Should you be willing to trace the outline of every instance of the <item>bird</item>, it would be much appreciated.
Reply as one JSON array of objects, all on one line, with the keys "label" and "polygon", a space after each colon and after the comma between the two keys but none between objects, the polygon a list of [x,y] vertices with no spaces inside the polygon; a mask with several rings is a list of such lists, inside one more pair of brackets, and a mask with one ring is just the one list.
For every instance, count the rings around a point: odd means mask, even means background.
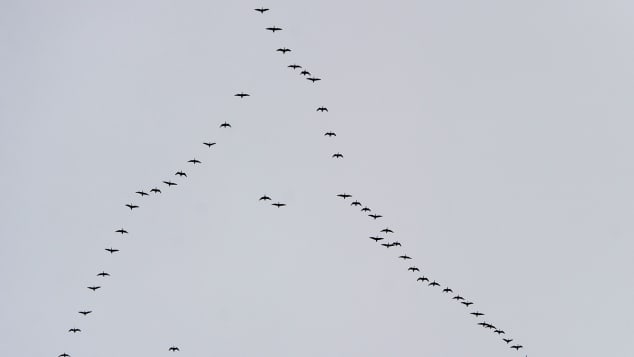
[{"label": "bird", "polygon": [[360,210],[363,212],[370,212],[371,210],[371,209],[367,207],[364,207]]},{"label": "bird", "polygon": [[361,203],[358,201],[356,200],[352,202],[351,205],[352,206],[361,206]]},{"label": "bird", "polygon": [[119,249],[108,248],[104,249],[112,254],[119,251]]},{"label": "bird", "polygon": [[150,192],[155,193],[161,193],[161,190],[157,188],[154,188],[150,190]]},{"label": "bird", "polygon": [[147,193],[141,190],[142,191],[136,191],[135,193],[139,194],[141,197],[149,195]]},{"label": "bird", "polygon": [[316,109],[318,110],[315,111],[322,112],[328,112],[328,109],[325,107],[322,106]]},{"label": "bird", "polygon": [[334,158],[343,158],[344,156],[340,153],[336,153],[331,156]]},{"label": "bird", "polygon": [[182,177],[183,176],[187,177],[187,174],[181,171],[179,171],[174,174]]},{"label": "bird", "polygon": [[213,142],[203,142],[203,144],[209,147],[209,148],[217,143]]},{"label": "bird", "polygon": [[69,357],[71,356],[66,353],[63,353],[58,356],[59,357]]},{"label": "bird", "polygon": [[224,128],[229,127],[230,129],[231,125],[225,121],[224,123],[220,125],[220,128]]},{"label": "bird", "polygon": [[391,243],[384,243],[380,245],[387,247],[386,248],[392,247],[394,245]]},{"label": "bird", "polygon": [[97,274],[97,276],[106,277],[106,276],[110,276],[110,274],[105,272],[106,271],[102,271],[102,272]]},{"label": "bird", "polygon": [[408,270],[409,271],[415,272],[416,271],[420,271],[419,268],[415,267],[409,267]]},{"label": "bird", "polygon": [[524,347],[521,345],[514,345],[510,347],[517,350],[515,351],[517,351],[522,348]]},{"label": "bird", "polygon": [[397,241],[395,241],[391,243],[395,246],[401,246],[401,243]]},{"label": "bird", "polygon": [[406,255],[402,255],[398,257],[404,260],[408,260],[412,259],[412,258]]},{"label": "bird", "polygon": [[503,338],[503,341],[507,343],[507,344],[513,341],[513,339],[509,339]]},{"label": "bird", "polygon": [[464,301],[462,302],[461,303],[468,307],[469,306],[473,304],[473,302]]},{"label": "bird", "polygon": [[427,285],[432,286],[440,286],[439,282],[438,284],[435,280],[431,282]]},{"label": "bird", "polygon": [[180,349],[178,347],[174,346],[173,346],[169,348],[169,351],[173,352],[180,351]]},{"label": "bird", "polygon": [[198,160],[194,158],[195,159],[188,160],[188,163],[191,163],[195,165],[196,164],[201,164],[201,161]]},{"label": "bird", "polygon": [[264,200],[266,201],[267,200],[271,200],[271,198],[269,196],[265,195],[264,195],[258,199],[261,201]]},{"label": "bird", "polygon": [[327,132],[323,135],[331,137],[333,136],[337,136],[335,135],[337,134],[331,131]]},{"label": "bird", "polygon": [[446,289],[445,287],[442,291],[442,292],[447,293],[453,292],[453,290],[447,287]]},{"label": "bird", "polygon": [[309,71],[305,70],[304,70],[300,72],[300,74],[305,76],[307,75],[311,75],[311,73]]},{"label": "bird", "polygon": [[128,234],[128,231],[122,228],[117,230],[114,232],[124,234]]},{"label": "bird", "polygon": [[342,194],[338,194],[337,196],[342,198],[345,199],[353,196],[350,195],[345,193]]},{"label": "bird", "polygon": [[374,236],[370,236],[369,238],[375,241],[376,242],[377,242],[384,239],[383,237]]},{"label": "bird", "polygon": [[282,54],[285,54],[287,52],[291,52],[291,49],[289,49],[285,47],[281,48],[279,48],[275,51],[282,52]]},{"label": "bird", "polygon": [[265,12],[270,10],[267,8],[260,7],[262,8],[258,8],[254,9],[254,10],[259,12],[263,14]]},{"label": "bird", "polygon": [[483,326],[486,328],[493,329],[495,329],[495,326],[491,324],[487,323]]},{"label": "bird", "polygon": [[79,313],[85,316],[93,312],[90,310],[86,310],[84,311],[79,311]]},{"label": "bird", "polygon": [[421,277],[417,278],[417,281],[421,281],[422,282],[426,281],[429,282],[429,279],[428,278],[423,276],[424,277]]},{"label": "bird", "polygon": [[92,289],[90,290],[95,291],[101,287],[99,286],[89,286],[88,289]]},{"label": "bird", "polygon": [[135,208],[136,208],[140,207],[137,205],[129,204],[124,205],[132,210]]},{"label": "bird", "polygon": [[494,332],[498,334],[498,335],[505,334],[505,333],[504,331],[499,329],[495,329]]},{"label": "bird", "polygon": [[280,31],[283,29],[275,26],[273,26],[271,27],[266,28],[266,30],[269,30],[273,32],[274,33],[276,31]]},{"label": "bird", "polygon": [[277,202],[278,203],[272,203],[272,205],[276,206],[278,208],[285,206],[286,206],[286,204]]},{"label": "bird", "polygon": [[377,218],[381,218],[382,216],[383,215],[374,214],[370,214],[367,216],[371,217],[376,220]]},{"label": "bird", "polygon": [[391,233],[394,233],[391,229],[387,228],[384,229],[379,232]]},{"label": "bird", "polygon": [[312,77],[310,77],[306,78],[314,83],[317,81],[318,81],[322,80],[320,78]]},{"label": "bird", "polygon": [[296,64],[292,64],[287,67],[294,69],[293,70],[300,68],[302,68],[302,66]]},{"label": "bird", "polygon": [[72,332],[74,333],[81,332],[81,330],[77,328],[72,328],[68,330],[68,332]]},{"label": "bird", "polygon": [[455,296],[451,299],[458,300],[456,301],[464,300],[464,298],[462,296],[458,295]]},{"label": "bird", "polygon": [[243,92],[240,93],[238,93],[234,95],[234,96],[242,98],[250,96],[251,95]]},{"label": "bird", "polygon": [[488,324],[485,322],[480,322],[477,324],[483,327],[486,327]]},{"label": "bird", "polygon": [[476,316],[475,317],[483,316],[485,314],[475,311],[477,312],[473,312],[469,314]]},{"label": "bird", "polygon": [[173,185],[177,185],[178,184],[170,181],[164,181],[162,182],[168,185],[168,187]]}]

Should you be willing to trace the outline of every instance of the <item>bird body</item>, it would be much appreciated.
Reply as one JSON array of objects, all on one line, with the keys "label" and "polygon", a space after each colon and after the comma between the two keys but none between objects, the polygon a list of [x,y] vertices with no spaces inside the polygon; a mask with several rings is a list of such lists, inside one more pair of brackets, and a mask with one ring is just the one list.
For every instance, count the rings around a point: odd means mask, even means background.
[{"label": "bird body", "polygon": [[115,231],[116,233],[127,234],[128,232],[128,231],[122,228],[120,229],[119,229]]},{"label": "bird body", "polygon": [[141,190],[141,191],[134,192],[140,195],[141,197],[149,195],[147,193]]},{"label": "bird body", "polygon": [[421,277],[417,278],[417,281],[425,282],[425,281],[429,282],[429,279],[428,278],[423,276],[424,277]]},{"label": "bird body", "polygon": [[447,293],[453,292],[453,290],[447,287],[446,289],[445,287],[442,291],[442,292]]},{"label": "bird body", "polygon": [[72,328],[68,330],[68,332],[72,332],[74,333],[81,332],[81,330],[77,328]]},{"label": "bird body", "polygon": [[286,204],[277,202],[278,203],[272,203],[272,205],[276,206],[278,208],[285,206],[286,206]]},{"label": "bird body", "polygon": [[328,112],[328,109],[327,108],[322,106],[322,107],[317,108],[317,110],[315,111],[322,112]]},{"label": "bird body", "polygon": [[180,351],[180,349],[178,347],[174,346],[173,346],[169,348],[169,351],[173,352]]},{"label": "bird body", "polygon": [[360,210],[363,212],[370,212],[371,210],[371,209],[367,207],[364,207]]},{"label": "bird body", "polygon": [[377,219],[382,217],[382,215],[374,214],[370,214],[367,216],[371,217],[376,220]]},{"label": "bird body", "polygon": [[485,314],[478,312],[473,312],[469,314],[476,316],[475,317],[483,316]]},{"label": "bird body", "polygon": [[517,351],[522,348],[524,347],[521,345],[514,345],[510,347],[517,350]]},{"label": "bird body", "polygon": [[203,142],[203,144],[209,147],[209,148],[217,143],[213,142]]},{"label": "bird body", "polygon": [[85,316],[93,312],[90,310],[86,310],[84,311],[79,311],[79,313]]},{"label": "bird body", "polygon": [[369,237],[369,238],[375,241],[376,242],[377,242],[384,239],[383,237],[373,236]]},{"label": "bird body", "polygon": [[420,271],[419,268],[415,267],[409,267],[408,270],[409,271],[415,272],[416,271]]},{"label": "bird body", "polygon": [[458,295],[455,296],[451,299],[458,300],[456,301],[464,300],[464,298],[462,296]]},{"label": "bird body", "polygon": [[283,54],[286,54],[287,52],[291,52],[291,49],[289,49],[285,47],[281,48],[279,48],[275,51],[280,52]]},{"label": "bird body", "polygon": [[271,200],[271,198],[269,196],[265,195],[264,195],[258,199],[261,201],[264,200],[266,201],[267,200]]},{"label": "bird body", "polygon": [[333,136],[336,136],[336,133],[330,131],[328,132],[327,132],[323,135],[331,137]]},{"label": "bird body", "polygon": [[385,248],[389,248],[393,246],[393,244],[391,243],[383,243],[380,245],[387,247]]},{"label": "bird body", "polygon": [[440,286],[439,282],[438,284],[435,280],[433,281],[427,285],[431,286]]},{"label": "bird body", "polygon": [[108,248],[104,249],[112,254],[119,251],[119,249]]},{"label": "bird body", "polygon": [[301,66],[296,64],[291,64],[293,65],[289,65],[288,67],[293,69],[294,70],[299,68],[303,68]]},{"label": "bird body", "polygon": [[175,173],[175,175],[183,177],[183,176],[186,177],[187,177],[187,174],[181,171],[179,171]]},{"label": "bird body", "polygon": [[251,95],[243,92],[240,93],[238,93],[234,95],[234,96],[242,98],[250,96]]},{"label": "bird body", "polygon": [[154,188],[150,190],[150,192],[155,193],[162,193],[160,189],[156,188]]},{"label": "bird body", "polygon": [[513,341],[513,339],[507,339],[503,338],[503,341],[507,343],[507,344]]},{"label": "bird body", "polygon": [[225,122],[219,126],[221,127],[219,128],[224,128],[229,127],[230,129],[231,125],[229,123]]},{"label": "bird body", "polygon": [[262,14],[267,11],[270,11],[268,10],[270,9],[266,8],[260,7],[262,8],[257,8],[253,10],[260,12]]},{"label": "bird body", "polygon": [[168,185],[168,187],[171,186],[176,185],[178,184],[170,181],[164,181],[162,182]]},{"label": "bird body", "polygon": [[322,80],[320,78],[312,77],[308,77],[307,79],[314,83],[317,81],[318,81]]},{"label": "bird body", "polygon": [[97,276],[106,277],[106,276],[110,276],[110,274],[105,272],[105,271],[100,272],[102,273],[97,274]]},{"label": "bird body", "polygon": [[353,196],[350,195],[345,193],[342,194],[338,194],[337,196],[342,198],[345,199]]},{"label": "bird body", "polygon": [[402,255],[398,257],[404,260],[408,260],[412,259],[412,258],[406,255]]},{"label": "bird body", "polygon": [[340,153],[336,153],[331,156],[334,158],[343,158],[344,156]]},{"label": "bird body", "polygon": [[361,206],[361,203],[358,201],[356,200],[352,202],[351,205],[352,206]]},{"label": "bird body", "polygon": [[473,304],[473,302],[464,301],[462,302],[461,303],[468,307],[469,306]]},{"label": "bird body", "polygon": [[299,73],[304,76],[308,75],[312,75],[311,74],[309,71],[305,70],[304,70],[301,72]]},{"label": "bird body", "polygon": [[91,291],[96,291],[98,289],[102,287],[98,286],[90,286],[87,288],[93,290]]},{"label": "bird body", "polygon": [[275,26],[271,26],[273,27],[269,27],[265,29],[268,30],[274,33],[277,31],[281,31],[283,29]]},{"label": "bird body", "polygon": [[379,232],[391,233],[394,233],[391,229],[387,228],[384,229]]},{"label": "bird body", "polygon": [[191,163],[195,165],[195,164],[199,164],[202,162],[198,160],[194,158],[195,159],[188,160],[188,163]]},{"label": "bird body", "polygon": [[125,206],[129,208],[131,209],[129,210],[134,210],[132,209],[137,208],[139,207],[138,205],[130,204],[126,204]]}]

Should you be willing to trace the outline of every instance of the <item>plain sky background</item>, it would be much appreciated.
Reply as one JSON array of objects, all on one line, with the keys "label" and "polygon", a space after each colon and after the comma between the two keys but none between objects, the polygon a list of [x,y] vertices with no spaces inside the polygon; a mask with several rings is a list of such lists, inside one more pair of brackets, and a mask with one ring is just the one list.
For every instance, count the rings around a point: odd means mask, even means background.
[{"label": "plain sky background", "polygon": [[[7,356],[56,356],[65,351],[73,356],[165,356],[174,343],[182,356],[631,356],[634,331],[633,187],[634,4],[626,0],[471,1],[162,1],[48,1],[0,0],[0,350]],[[438,290],[417,284],[411,265],[476,303],[471,310],[454,302]],[[477,310],[527,348],[517,354],[466,312]],[[375,222],[335,196],[346,191],[384,217]],[[366,238],[389,226],[403,246],[387,250]],[[286,66],[299,63],[324,80],[314,85]],[[256,200],[265,193],[289,206],[279,209]],[[162,195],[139,198],[133,191],[161,187]],[[395,258],[404,253],[415,258],[410,265]],[[251,9],[261,5],[272,9],[262,16]],[[274,24],[285,30],[273,34],[263,29]],[[241,90],[253,95],[245,100],[232,97]],[[180,184],[169,189],[160,182],[168,178]],[[293,50],[285,56],[274,51],[283,45]],[[75,336],[65,332],[74,325],[84,330]],[[122,250],[111,257],[103,250],[109,246]],[[125,204],[134,202],[142,207],[130,213]],[[123,226],[131,233],[123,237],[113,232]],[[86,318],[76,313],[83,308],[95,311]],[[183,180],[173,175],[182,168],[189,176]],[[207,140],[219,143],[209,150],[200,143]],[[204,163],[195,167],[185,162],[195,157]],[[105,279],[95,277],[102,269],[113,275]],[[322,136],[328,129],[337,132],[336,139]],[[345,154],[343,161],[330,158],[336,151]],[[85,288],[94,284],[104,286],[94,293]],[[329,113],[314,111],[324,104]],[[226,120],[232,129],[217,127]]]}]

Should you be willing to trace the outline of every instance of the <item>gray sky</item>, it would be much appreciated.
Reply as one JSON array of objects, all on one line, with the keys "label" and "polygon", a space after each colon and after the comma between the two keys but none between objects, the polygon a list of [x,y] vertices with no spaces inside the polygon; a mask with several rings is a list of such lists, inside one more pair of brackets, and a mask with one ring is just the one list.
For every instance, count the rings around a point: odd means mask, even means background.
[{"label": "gray sky", "polygon": [[[4,1],[0,1],[0,180],[4,195],[0,203],[0,349],[8,356],[45,356],[162,356],[173,343],[181,348],[180,356],[513,356],[623,356],[630,353],[634,316],[632,213],[634,209],[632,120],[634,5],[626,1],[407,1],[395,2],[199,1]],[[436,290],[417,284],[410,265],[476,303],[468,310]],[[477,310],[527,349],[514,352],[466,312]],[[366,238],[389,226],[404,247],[387,250]],[[384,217],[375,222],[334,195],[346,191]],[[324,80],[314,85],[286,66],[295,62]],[[265,193],[289,206],[277,209],[256,200]],[[139,198],[134,191],[159,186],[163,194]],[[411,264],[395,258],[403,252],[415,258]],[[243,101],[232,96],[241,90],[253,94]],[[167,189],[160,181],[175,179],[180,185]],[[262,16],[251,9],[262,5],[272,9]],[[263,29],[274,24],[285,30],[274,34]],[[283,45],[294,50],[284,56],[274,50]],[[192,168],[186,161],[196,156],[203,164]],[[123,238],[113,232],[123,226],[131,233]],[[76,312],[83,308],[95,311],[85,319]],[[65,332],[74,325],[84,330],[75,336]],[[122,249],[111,257],[104,250],[107,246]],[[128,202],[142,206],[133,212],[122,206]],[[200,143],[207,140],[219,143],[209,150]],[[336,151],[345,154],[343,161],[329,158]],[[335,139],[322,136],[328,129],[338,133]],[[85,288],[95,283],[103,287],[95,293]],[[180,169],[188,173],[186,180],[173,175]],[[113,275],[105,279],[94,276],[103,270]],[[321,104],[330,108],[328,113],[314,112]],[[232,129],[217,127],[226,120]]]}]

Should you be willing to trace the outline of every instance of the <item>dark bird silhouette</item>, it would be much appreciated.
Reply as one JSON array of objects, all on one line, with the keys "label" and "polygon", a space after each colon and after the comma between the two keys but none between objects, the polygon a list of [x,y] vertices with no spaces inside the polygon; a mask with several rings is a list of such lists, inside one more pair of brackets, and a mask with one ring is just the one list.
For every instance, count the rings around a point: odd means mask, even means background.
[{"label": "dark bird silhouette", "polygon": [[428,278],[423,276],[424,277],[421,277],[417,278],[417,281],[425,282],[425,281],[429,282],[429,279]]},{"label": "dark bird silhouette", "polygon": [[276,206],[278,208],[285,206],[286,206],[286,204],[277,202],[278,203],[272,203],[272,205]]},{"label": "dark bird silhouette", "polygon": [[262,8],[258,8],[254,9],[254,10],[259,12],[263,14],[265,12],[270,10],[267,8],[260,7]]},{"label": "dark bird silhouette", "polygon": [[336,133],[330,131],[328,132],[327,132],[323,135],[331,137],[333,136],[336,136]]},{"label": "dark bird silhouette", "polygon": [[504,331],[499,329],[495,329],[494,332],[498,334],[498,335],[505,334],[505,333]]},{"label": "dark bird silhouette", "polygon": [[180,351],[180,349],[178,347],[174,346],[173,346],[169,348],[169,351],[173,352]]},{"label": "dark bird silhouette", "polygon": [[356,200],[352,202],[351,205],[352,206],[361,206],[361,203],[358,201]]},{"label": "dark bird silhouette", "polygon": [[155,193],[161,193],[161,190],[157,188],[154,188],[150,190],[150,192]]},{"label": "dark bird silhouette", "polygon": [[90,286],[87,288],[93,290],[91,291],[96,291],[98,289],[102,287],[98,286]]},{"label": "dark bird silhouette", "polygon": [[110,274],[105,272],[105,271],[100,272],[102,273],[97,274],[97,276],[106,277],[106,276],[110,276]]},{"label": "dark bird silhouette", "polygon": [[317,81],[318,81],[322,80],[320,78],[312,77],[308,77],[307,79],[314,83]]},{"label": "dark bird silhouette", "polygon": [[68,332],[72,332],[74,333],[81,332],[81,330],[77,328],[72,328],[68,330]]},{"label": "dark bird silhouette", "polygon": [[334,158],[343,158],[344,156],[340,153],[336,153],[331,156]]},{"label": "dark bird silhouette", "polygon": [[453,292],[453,290],[447,287],[448,288],[445,288],[441,291],[445,293],[449,293]]},{"label": "dark bird silhouette", "polygon": [[203,142],[203,144],[209,147],[209,148],[217,143],[213,142]]},{"label": "dark bird silhouette", "polygon": [[427,285],[432,286],[440,286],[439,282],[438,284],[435,280],[431,282]]},{"label": "dark bird silhouette", "polygon": [[275,26],[272,27],[265,28],[267,29],[265,30],[269,30],[273,32],[273,33],[277,31],[281,31],[283,29]]},{"label": "dark bird silhouette", "polygon": [[164,181],[162,182],[168,185],[168,187],[173,185],[177,185],[178,184],[170,181]]},{"label": "dark bird silhouette", "polygon": [[179,171],[174,174],[180,176],[183,177],[181,176],[187,177],[186,173],[182,172],[183,171]]},{"label": "dark bird silhouette", "polygon": [[486,327],[488,324],[485,322],[481,322],[477,323],[477,324],[483,327]]},{"label": "dark bird silhouette", "polygon": [[365,207],[360,210],[363,212],[370,212],[371,210],[370,208],[366,207]]},{"label": "dark bird silhouette", "polygon": [[135,208],[136,208],[140,207],[137,205],[129,204],[124,205],[132,210]]},{"label": "dark bird silhouette", "polygon": [[409,271],[415,272],[416,271],[420,271],[419,268],[415,267],[409,267],[408,270]]},{"label": "dark bird silhouette", "polygon": [[124,234],[128,234],[128,231],[122,228],[117,230],[114,232]]},{"label": "dark bird silhouette", "polygon": [[491,324],[487,323],[483,326],[486,328],[491,329],[495,329],[495,326]]},{"label": "dark bird silhouette", "polygon": [[290,51],[292,50],[285,47],[281,48],[279,48],[275,51],[282,52],[282,54],[284,54],[288,52],[292,52]]},{"label": "dark bird silhouette", "polygon": [[305,70],[301,71],[300,74],[304,76],[308,75],[312,75],[311,74],[309,71]]},{"label": "dark bird silhouette", "polygon": [[119,251],[119,249],[108,248],[104,249],[112,254]]},{"label": "dark bird silhouette", "polygon": [[412,259],[412,258],[406,255],[402,255],[398,257],[404,260],[408,260]]},{"label": "dark bird silhouette", "polygon": [[85,316],[93,312],[91,310],[87,310],[85,311],[79,311],[79,313]]},{"label": "dark bird silhouette", "polygon": [[143,191],[137,191],[135,192],[141,196],[141,197],[149,195],[145,192]]},{"label": "dark bird silhouette", "polygon": [[377,219],[382,217],[382,215],[374,214],[370,214],[367,216],[371,217],[376,220]]},{"label": "dark bird silhouette", "polygon": [[513,341],[513,339],[509,339],[503,338],[503,341],[507,343],[507,344]]},{"label": "dark bird silhouette", "polygon": [[345,193],[342,194],[338,194],[337,196],[342,198],[345,199],[353,196],[350,195]]},{"label": "dark bird silhouette", "polygon": [[387,228],[384,229],[379,232],[391,233],[394,233],[391,229]]},{"label": "dark bird silhouette", "polygon": [[376,242],[377,242],[384,239],[383,237],[374,236],[370,236],[369,238],[375,241]]},{"label": "dark bird silhouette", "polygon": [[476,316],[475,317],[483,316],[485,314],[478,312],[473,312],[469,314]]},{"label": "dark bird silhouette", "polygon": [[473,302],[464,301],[462,302],[461,303],[468,307],[469,306],[473,304]]},{"label": "dark bird silhouette", "polygon": [[201,161],[198,160],[194,158],[195,159],[188,160],[188,163],[191,163],[195,165],[196,164],[201,164]]},{"label": "dark bird silhouette", "polygon": [[452,299],[459,301],[461,300],[465,300],[462,296],[458,295],[454,296]]},{"label": "dark bird silhouette", "polygon": [[300,68],[302,68],[302,66],[296,64],[292,64],[287,67],[294,69],[293,70]]},{"label": "dark bird silhouette", "polygon": [[251,95],[243,92],[240,93],[238,93],[234,95],[234,96],[242,98],[250,96]]},{"label": "dark bird silhouette", "polygon": [[258,199],[261,201],[264,200],[264,201],[268,200],[272,200],[271,199],[269,196],[265,195],[264,195]]},{"label": "dark bird silhouette", "polygon": [[394,241],[392,244],[395,246],[401,246],[401,243],[397,241]]},{"label": "dark bird silhouette", "polygon": [[511,346],[512,349],[516,349],[516,351],[517,351],[522,348],[524,347],[521,345],[515,345]]},{"label": "dark bird silhouette", "polygon": [[315,111],[322,112],[328,112],[328,109],[325,107],[322,106],[316,109],[318,110]]},{"label": "dark bird silhouette", "polygon": [[58,356],[59,357],[69,357],[71,356],[66,353],[63,353]]},{"label": "dark bird silhouette", "polygon": [[394,245],[391,243],[382,243],[381,245],[386,247],[387,248],[391,247]]},{"label": "dark bird silhouette", "polygon": [[230,129],[231,125],[229,123],[225,122],[219,126],[221,127],[219,128],[224,128],[229,127]]}]

